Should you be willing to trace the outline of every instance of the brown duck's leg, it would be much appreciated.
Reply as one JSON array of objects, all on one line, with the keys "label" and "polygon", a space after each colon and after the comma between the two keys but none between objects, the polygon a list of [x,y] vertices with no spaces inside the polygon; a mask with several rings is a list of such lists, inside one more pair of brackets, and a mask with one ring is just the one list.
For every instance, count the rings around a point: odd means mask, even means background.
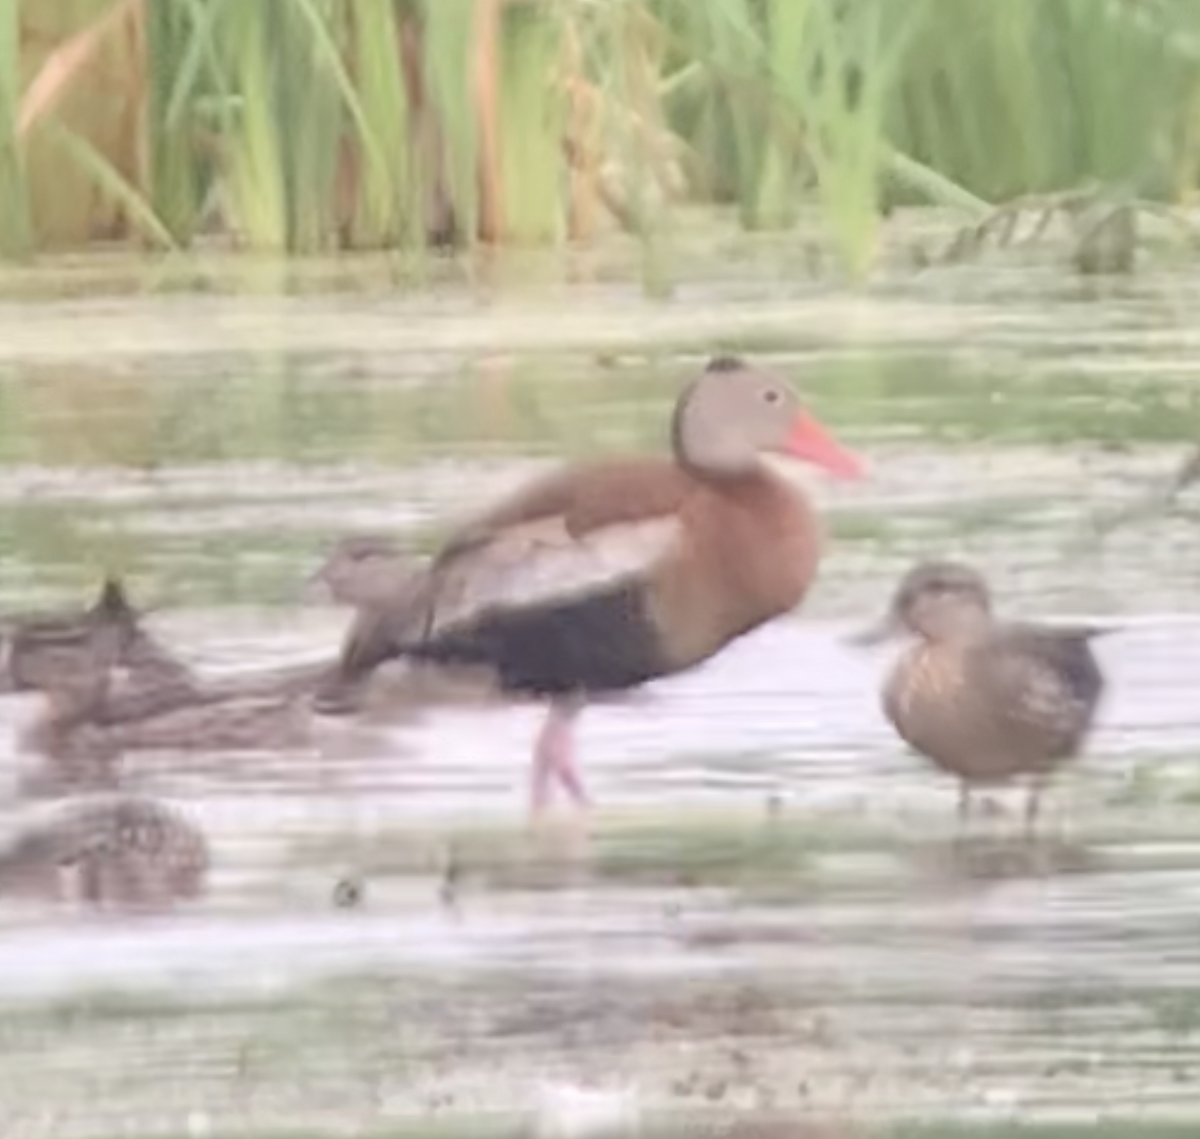
[{"label": "brown duck's leg", "polygon": [[589,801],[574,756],[573,727],[582,707],[582,702],[571,700],[560,700],[552,703],[534,748],[531,788],[531,816],[535,820],[541,817],[549,803],[552,782],[556,781],[580,808],[587,808]]}]

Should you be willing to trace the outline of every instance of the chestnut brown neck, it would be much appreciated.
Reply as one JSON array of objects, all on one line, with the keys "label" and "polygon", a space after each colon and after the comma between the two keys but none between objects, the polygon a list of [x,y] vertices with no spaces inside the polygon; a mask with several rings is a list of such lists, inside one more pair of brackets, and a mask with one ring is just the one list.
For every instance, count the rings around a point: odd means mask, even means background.
[{"label": "chestnut brown neck", "polygon": [[816,574],[822,541],[821,528],[816,513],[804,492],[775,473],[762,468],[754,474],[711,484],[728,505],[729,535],[724,544],[727,563],[736,567],[747,596],[757,597],[764,607],[785,612],[801,602]]},{"label": "chestnut brown neck", "polygon": [[820,532],[814,512],[802,493],[772,473],[764,472],[739,479],[697,481],[697,493],[689,499],[684,515],[688,539],[678,558],[665,565],[656,576],[654,604],[659,616],[668,658],[686,664],[702,659],[730,640],[798,606],[815,577],[820,551]]}]

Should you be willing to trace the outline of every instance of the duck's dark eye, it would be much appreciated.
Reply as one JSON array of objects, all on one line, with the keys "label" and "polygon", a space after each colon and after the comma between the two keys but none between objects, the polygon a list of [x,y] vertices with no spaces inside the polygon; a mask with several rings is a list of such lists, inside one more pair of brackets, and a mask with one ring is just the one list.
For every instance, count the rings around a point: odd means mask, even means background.
[{"label": "duck's dark eye", "polygon": [[763,394],[764,400],[768,403],[778,403],[781,397],[781,395],[779,391],[775,389],[766,389]]}]

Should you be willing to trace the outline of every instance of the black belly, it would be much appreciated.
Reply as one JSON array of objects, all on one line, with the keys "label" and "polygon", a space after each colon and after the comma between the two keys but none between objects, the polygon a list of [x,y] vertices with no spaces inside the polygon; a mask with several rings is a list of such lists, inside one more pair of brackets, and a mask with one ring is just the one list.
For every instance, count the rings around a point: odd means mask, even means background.
[{"label": "black belly", "polygon": [[657,630],[648,614],[644,588],[639,582],[553,604],[518,610],[500,610],[485,614],[470,625],[435,636],[425,643],[403,646],[402,656],[450,664],[485,665],[494,670],[503,688],[509,692],[540,696],[611,693],[628,689],[672,671],[663,656]]}]

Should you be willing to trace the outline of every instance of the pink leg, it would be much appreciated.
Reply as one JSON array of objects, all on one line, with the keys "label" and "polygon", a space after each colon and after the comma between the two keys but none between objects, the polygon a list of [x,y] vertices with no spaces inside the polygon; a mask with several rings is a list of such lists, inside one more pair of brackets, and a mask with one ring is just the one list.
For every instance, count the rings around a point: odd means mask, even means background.
[{"label": "pink leg", "polygon": [[534,749],[531,788],[531,814],[535,819],[543,814],[549,803],[552,782],[557,781],[577,805],[585,809],[588,805],[588,797],[574,759],[573,726],[582,706],[576,703],[556,702],[551,705]]}]

